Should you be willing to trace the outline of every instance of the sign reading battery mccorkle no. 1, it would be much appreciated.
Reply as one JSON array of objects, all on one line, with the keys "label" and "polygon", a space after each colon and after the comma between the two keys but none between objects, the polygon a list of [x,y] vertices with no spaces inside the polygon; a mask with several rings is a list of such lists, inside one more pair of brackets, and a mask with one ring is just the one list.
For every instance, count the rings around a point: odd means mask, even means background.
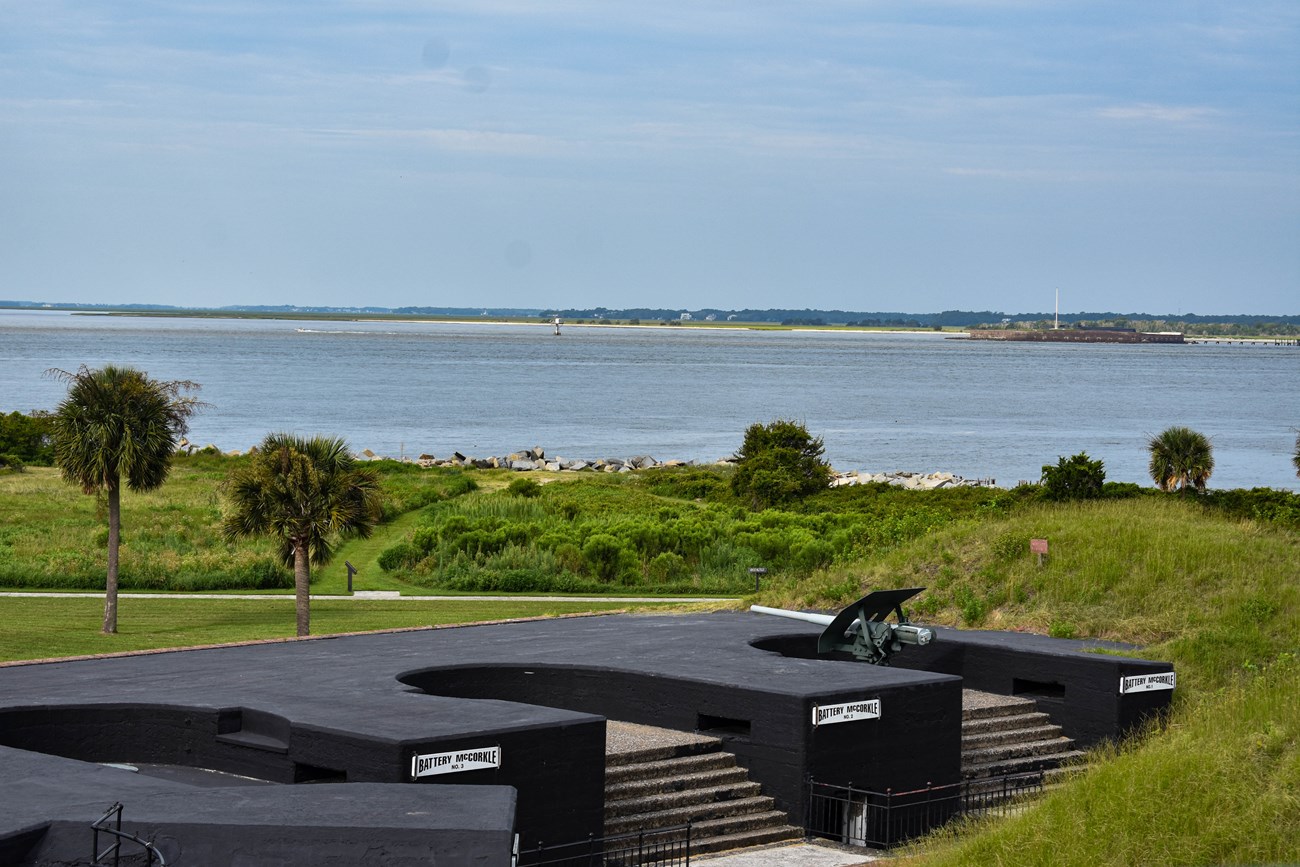
[{"label": "sign reading battery mccorkle no. 1", "polygon": [[822,706],[814,705],[812,712],[812,723],[814,727],[822,725],[870,719],[878,719],[881,715],[881,699],[871,699],[855,702]]},{"label": "sign reading battery mccorkle no. 1", "polygon": [[499,746],[492,746],[432,754],[416,754],[412,756],[411,775],[412,779],[436,775],[464,772],[485,769],[499,768],[501,761],[501,750]]},{"label": "sign reading battery mccorkle no. 1", "polygon": [[1176,686],[1176,672],[1168,672],[1156,674],[1121,677],[1119,693],[1124,694],[1160,690],[1173,690]]}]

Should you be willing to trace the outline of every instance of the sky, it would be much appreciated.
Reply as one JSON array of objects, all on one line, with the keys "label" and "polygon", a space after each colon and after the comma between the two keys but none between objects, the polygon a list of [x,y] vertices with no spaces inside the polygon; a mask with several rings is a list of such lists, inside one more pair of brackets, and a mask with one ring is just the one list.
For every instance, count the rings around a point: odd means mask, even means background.
[{"label": "sky", "polygon": [[1060,309],[1159,313],[1300,314],[1300,5],[1294,1],[856,0],[624,3],[611,0],[266,0],[0,1],[0,298],[54,302],[232,305],[740,308],[1022,312]]}]

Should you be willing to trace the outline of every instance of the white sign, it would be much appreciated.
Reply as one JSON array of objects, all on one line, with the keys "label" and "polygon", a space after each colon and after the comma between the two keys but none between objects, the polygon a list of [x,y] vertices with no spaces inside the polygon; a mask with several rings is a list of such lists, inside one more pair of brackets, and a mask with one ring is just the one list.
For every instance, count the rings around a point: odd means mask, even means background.
[{"label": "white sign", "polygon": [[1120,694],[1160,690],[1173,690],[1176,685],[1176,672],[1171,672],[1156,674],[1125,677],[1120,678]]},{"label": "white sign", "polygon": [[487,747],[424,755],[417,754],[412,757],[411,773],[412,779],[429,776],[463,772],[500,767],[501,751],[499,746]]},{"label": "white sign", "polygon": [[812,724],[815,726],[869,719],[878,719],[881,715],[881,699],[871,699],[862,701],[831,705],[821,706],[814,705],[812,715]]}]

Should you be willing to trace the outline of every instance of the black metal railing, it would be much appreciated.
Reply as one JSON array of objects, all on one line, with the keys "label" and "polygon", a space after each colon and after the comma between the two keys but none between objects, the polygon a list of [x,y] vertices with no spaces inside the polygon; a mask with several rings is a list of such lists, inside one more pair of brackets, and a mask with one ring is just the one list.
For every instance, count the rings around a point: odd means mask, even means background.
[{"label": "black metal railing", "polygon": [[[163,856],[152,843],[121,829],[123,805],[119,802],[113,804],[103,816],[91,825],[93,833],[92,856],[92,867],[118,867],[121,859],[121,848],[123,841],[134,843],[143,848],[146,859],[146,867],[156,864],[160,867],[166,867],[166,862]],[[100,849],[100,837],[102,833],[113,839],[104,849]]]},{"label": "black metal railing", "polygon": [[514,859],[514,867],[690,867],[691,824],[682,825],[602,837],[591,837],[583,841],[554,845],[539,844],[536,848],[517,852]]},{"label": "black metal railing", "polygon": [[807,835],[833,840],[847,845],[888,849],[925,834],[961,817],[1005,814],[1014,810],[1022,798],[1042,791],[1044,774],[1038,771],[899,792],[888,790],[881,792],[809,780],[808,806],[805,827]]}]

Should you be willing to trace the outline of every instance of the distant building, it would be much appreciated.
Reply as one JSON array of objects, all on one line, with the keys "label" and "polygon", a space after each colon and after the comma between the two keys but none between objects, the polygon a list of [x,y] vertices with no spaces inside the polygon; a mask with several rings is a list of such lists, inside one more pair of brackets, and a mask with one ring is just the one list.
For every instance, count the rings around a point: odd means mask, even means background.
[{"label": "distant building", "polygon": [[693,316],[688,312],[682,312],[679,317],[681,321],[689,321],[693,319]]}]

